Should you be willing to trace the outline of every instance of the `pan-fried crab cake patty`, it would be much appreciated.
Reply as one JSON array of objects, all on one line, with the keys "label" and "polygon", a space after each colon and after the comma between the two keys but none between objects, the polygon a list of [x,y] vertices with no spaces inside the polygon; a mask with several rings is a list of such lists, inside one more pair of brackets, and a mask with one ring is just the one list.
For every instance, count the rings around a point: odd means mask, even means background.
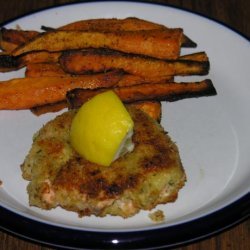
[{"label": "pan-fried crab cake patty", "polygon": [[71,123],[76,111],[68,111],[49,122],[35,135],[33,145],[22,166],[23,177],[30,182],[27,187],[30,205],[36,206],[45,209],[49,209],[60,206],[64,209],[77,212],[80,216],[89,215],[104,216],[108,214],[121,216],[125,218],[138,213],[141,209],[150,210],[158,204],[162,204],[175,201],[179,190],[184,185],[186,177],[181,163],[177,147],[163,130],[161,126],[142,111],[130,107],[128,110],[134,121],[134,128],[133,141],[135,145],[134,150],[117,159],[110,166],[106,167],[87,161],[77,153],[70,144],[70,129]]}]

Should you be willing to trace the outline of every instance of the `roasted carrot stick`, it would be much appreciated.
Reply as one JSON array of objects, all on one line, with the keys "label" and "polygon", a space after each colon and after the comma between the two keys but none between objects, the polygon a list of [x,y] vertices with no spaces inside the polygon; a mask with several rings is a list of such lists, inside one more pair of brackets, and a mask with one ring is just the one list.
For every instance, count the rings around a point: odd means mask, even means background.
[{"label": "roasted carrot stick", "polygon": [[[35,63],[33,64],[28,64],[26,68],[25,76],[28,77],[53,77],[58,76],[56,77],[62,76],[60,77],[70,76],[71,74],[64,72],[60,65],[56,63]],[[146,83],[165,81],[172,81],[174,77],[170,76],[167,76],[160,79],[157,75],[156,77],[148,75],[149,76],[143,77],[139,76],[130,74],[125,74],[121,71],[121,77],[118,83],[117,82],[117,86],[128,86],[141,84]]]},{"label": "roasted carrot stick", "polygon": [[169,76],[180,75],[206,75],[209,70],[209,62],[185,60],[165,60],[157,59],[150,57],[141,56],[118,52],[113,50],[95,49],[96,50],[76,51],[70,51],[62,53],[59,59],[60,64],[66,73],[67,72],[73,74],[82,74],[90,72],[98,73],[99,72],[104,72],[110,70],[119,69],[130,74],[137,75],[143,77],[149,76],[161,79]]},{"label": "roasted carrot stick", "polygon": [[[160,122],[161,118],[161,103],[157,101],[144,101],[140,102],[130,103],[129,105],[141,110],[148,114],[151,117],[159,122]],[[36,115],[39,116],[48,113],[57,112],[63,109],[68,107],[68,104],[66,100],[58,102],[42,105],[31,108],[31,112]]]},{"label": "roasted carrot stick", "polygon": [[128,104],[129,105],[141,110],[148,114],[149,116],[159,122],[160,122],[162,113],[161,104],[161,102],[157,101],[142,101],[140,102],[136,102]]},{"label": "roasted carrot stick", "polygon": [[133,86],[134,85],[147,84],[145,83],[153,84],[159,82],[163,82],[161,81],[168,82],[173,81],[173,77],[171,76],[167,76],[166,78],[160,79],[157,77],[152,77],[149,75],[146,77],[142,77],[134,75],[128,74],[124,74],[121,78],[116,86],[121,87]]},{"label": "roasted carrot stick", "polygon": [[32,52],[18,56],[12,56],[8,54],[1,54],[0,57],[0,72],[5,72],[17,70],[26,66],[27,64],[32,63],[45,63],[43,62],[50,63],[54,63],[58,62],[58,59],[61,54],[60,52],[56,52],[36,51],[32,51]]},{"label": "roasted carrot stick", "polygon": [[121,74],[116,72],[110,72],[110,73],[94,75],[88,75],[76,77],[50,77],[28,78],[22,78],[14,79],[6,81],[0,83],[0,109],[13,110],[26,109],[45,104],[58,102],[65,99],[66,92],[75,88],[91,89],[105,87],[103,88],[115,86],[121,77]]},{"label": "roasted carrot stick", "polygon": [[25,74],[26,77],[53,77],[64,76],[68,76],[71,74],[66,73],[58,63],[30,63],[32,64],[27,64]]},{"label": "roasted carrot stick", "polygon": [[[164,101],[173,101],[186,98],[195,97],[215,95],[216,91],[211,81],[209,79],[199,82],[184,82],[178,83],[174,82],[168,83],[143,84],[126,87],[114,87],[113,89],[117,95],[121,98],[122,101],[128,103],[138,101],[153,100]],[[91,90],[75,89],[68,92],[66,96],[68,101],[71,108],[76,108],[80,106],[85,102],[97,94],[106,91],[103,89]]]},{"label": "roasted carrot stick", "polygon": [[[57,71],[59,66],[52,66],[52,63],[57,63],[62,53],[60,52],[52,52],[42,51],[36,52],[38,51],[32,51],[32,52],[22,55],[15,57],[8,54],[2,53],[0,56],[0,72],[6,72],[20,69],[21,68],[26,66],[29,67],[29,73],[31,77],[36,76],[34,75],[41,76],[54,76],[56,72],[52,71]],[[201,62],[208,62],[208,58],[205,52],[199,52],[195,53],[182,56],[179,57],[178,60],[183,60]],[[48,67],[50,66],[40,65],[40,63],[47,63],[51,64],[47,75],[45,71],[41,68],[39,67],[43,66]],[[29,64],[33,64],[30,67]],[[39,64],[35,66],[34,64]]]},{"label": "roasted carrot stick", "polygon": [[[71,23],[65,25],[58,28],[58,30],[78,30],[87,31],[91,30],[96,31],[107,31],[111,32],[122,31],[136,31],[141,30],[164,29],[169,29],[166,26],[145,20],[134,17],[129,17],[124,19],[110,18],[91,19],[85,20],[81,20]],[[195,47],[197,46],[195,42],[193,42],[190,38],[185,35],[183,35],[181,41],[181,45],[184,47]]]},{"label": "roasted carrot stick", "polygon": [[6,53],[8,54],[12,52],[12,51],[18,47],[19,46],[15,44],[4,40],[0,39],[0,49]]},{"label": "roasted carrot stick", "polygon": [[168,29],[166,30],[132,31],[110,32],[62,31],[57,31],[47,32],[41,35],[19,47],[12,52],[12,56],[17,56],[27,52],[44,50],[53,52],[71,49],[98,48],[103,48],[103,47],[128,53],[141,54],[163,59],[178,59],[180,52],[180,48],[181,38],[183,33],[182,29]]},{"label": "roasted carrot stick", "polygon": [[[141,19],[133,17],[129,17],[124,19],[110,18],[106,18],[83,20],[75,21],[75,22],[67,24],[56,29],[54,28],[42,26],[41,28],[46,31],[61,30],[70,30],[93,31],[107,32],[128,31],[148,30],[157,29],[168,29],[168,27],[156,23]],[[7,52],[11,52],[19,46],[29,41],[37,36],[41,32],[30,30],[10,29],[2,28],[0,32],[1,36],[0,43],[0,48]],[[185,35],[183,35],[181,41],[182,47],[196,47],[196,43],[195,43],[189,38]]]},{"label": "roasted carrot stick", "polygon": [[1,39],[2,39],[9,42],[19,45],[27,42],[27,41],[32,39],[38,35],[39,33],[38,31],[28,30],[29,31],[23,30],[1,28],[0,32],[1,34]]},{"label": "roasted carrot stick", "polygon": [[181,60],[189,60],[193,61],[204,62],[209,61],[209,59],[206,53],[207,52],[201,51],[203,52],[199,52],[185,55],[179,57],[178,59]]},{"label": "roasted carrot stick", "polygon": [[22,45],[23,44],[37,36],[40,33],[37,31],[29,30],[27,31],[23,30],[11,29],[1,28],[0,33],[0,47],[3,51],[10,52],[18,46]]},{"label": "roasted carrot stick", "polygon": [[33,114],[37,116],[44,115],[42,114],[57,112],[63,109],[68,107],[68,104],[66,100],[64,100],[62,101],[56,102],[33,107],[30,109]]}]

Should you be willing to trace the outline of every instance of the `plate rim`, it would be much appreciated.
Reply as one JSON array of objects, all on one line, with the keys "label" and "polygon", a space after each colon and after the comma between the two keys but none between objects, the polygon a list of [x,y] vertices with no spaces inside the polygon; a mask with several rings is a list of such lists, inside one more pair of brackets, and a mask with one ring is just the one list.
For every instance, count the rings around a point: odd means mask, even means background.
[{"label": "plate rim", "polygon": [[1,223],[0,228],[5,231],[27,240],[45,245],[67,249],[97,249],[101,246],[104,249],[132,249],[136,246],[137,249],[151,249],[162,248],[166,249],[192,243],[210,237],[234,226],[248,219],[250,214],[250,193],[248,193],[231,204],[217,211],[197,219],[177,225],[156,229],[151,229],[144,231],[142,236],[142,231],[130,232],[96,232],[85,230],[79,230],[60,227],[39,222],[15,213],[1,206],[0,207],[0,219]]},{"label": "plate rim", "polygon": [[[48,224],[34,220],[9,210],[0,204],[0,218],[1,222],[0,227],[3,231],[6,231],[27,240],[46,245],[70,249],[83,249],[82,247],[98,248],[101,245],[103,249],[107,248],[111,248],[131,249],[138,245],[139,249],[143,249],[155,247],[159,248],[164,247],[164,249],[194,242],[209,237],[225,230],[249,218],[250,212],[250,193],[248,192],[233,202],[218,210],[196,219],[176,225],[155,229],[151,229],[143,231],[145,235],[142,239],[140,230],[128,232],[105,232],[71,229]],[[242,32],[221,21],[183,7],[179,7],[168,4],[143,1],[121,0],[111,0],[107,1],[101,0],[89,0],[71,3],[67,3],[40,8],[23,14],[5,21],[0,24],[1,27],[21,18],[47,10],[70,6],[79,4],[113,2],[117,3],[122,2],[127,3],[144,4],[171,8],[179,10],[202,17],[221,25],[249,41],[250,37]],[[182,230],[180,236],[180,230],[186,227],[188,231]],[[95,236],[95,242],[91,239]],[[196,230],[189,230],[194,227]],[[89,245],[82,245],[87,242]],[[71,239],[74,238],[73,245]],[[209,223],[210,227],[206,227]],[[57,237],[61,234],[61,238]]]}]

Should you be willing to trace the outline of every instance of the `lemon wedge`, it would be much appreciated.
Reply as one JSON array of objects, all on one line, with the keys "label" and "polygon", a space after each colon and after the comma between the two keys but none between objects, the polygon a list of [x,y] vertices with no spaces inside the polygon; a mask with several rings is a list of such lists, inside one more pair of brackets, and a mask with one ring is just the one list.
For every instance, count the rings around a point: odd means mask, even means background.
[{"label": "lemon wedge", "polygon": [[72,145],[78,153],[86,159],[90,161],[101,165],[108,166],[116,159],[123,154],[133,150],[132,136],[134,123],[130,115],[117,95],[111,90],[97,95],[82,105],[73,119],[70,132],[70,140]]}]

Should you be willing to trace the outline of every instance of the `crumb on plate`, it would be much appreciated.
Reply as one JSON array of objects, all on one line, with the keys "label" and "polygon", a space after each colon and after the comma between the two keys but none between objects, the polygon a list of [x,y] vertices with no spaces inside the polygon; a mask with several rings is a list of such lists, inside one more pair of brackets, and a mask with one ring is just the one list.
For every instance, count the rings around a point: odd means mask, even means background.
[{"label": "crumb on plate", "polygon": [[162,210],[157,210],[154,212],[148,214],[150,215],[148,215],[150,219],[154,222],[160,223],[158,222],[163,222],[165,218],[165,216]]}]

